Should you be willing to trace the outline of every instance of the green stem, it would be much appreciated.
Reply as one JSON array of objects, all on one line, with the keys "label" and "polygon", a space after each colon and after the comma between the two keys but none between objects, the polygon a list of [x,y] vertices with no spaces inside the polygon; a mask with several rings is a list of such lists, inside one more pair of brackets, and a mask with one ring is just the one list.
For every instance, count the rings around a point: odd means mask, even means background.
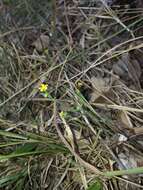
[{"label": "green stem", "polygon": [[117,176],[124,175],[136,174],[140,174],[143,173],[143,167],[139,167],[135,168],[132,168],[127,170],[123,170],[115,171],[106,172],[102,175],[109,177]]}]

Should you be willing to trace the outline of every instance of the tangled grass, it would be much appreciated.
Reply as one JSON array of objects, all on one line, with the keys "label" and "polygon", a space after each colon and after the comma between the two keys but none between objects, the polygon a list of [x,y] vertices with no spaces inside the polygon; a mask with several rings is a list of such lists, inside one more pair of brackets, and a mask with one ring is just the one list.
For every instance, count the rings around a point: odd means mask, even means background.
[{"label": "tangled grass", "polygon": [[[110,6],[104,1],[78,1],[63,0],[55,1],[16,0],[8,1],[1,1],[0,34],[0,146],[0,188],[10,190],[34,190],[38,189],[59,190],[74,190],[84,189],[88,190],[117,189],[142,189],[142,175],[143,171],[142,162],[142,116],[143,112],[142,73],[142,34],[143,8],[139,7],[139,1],[135,1],[127,6]],[[131,65],[132,60],[135,60]]]}]

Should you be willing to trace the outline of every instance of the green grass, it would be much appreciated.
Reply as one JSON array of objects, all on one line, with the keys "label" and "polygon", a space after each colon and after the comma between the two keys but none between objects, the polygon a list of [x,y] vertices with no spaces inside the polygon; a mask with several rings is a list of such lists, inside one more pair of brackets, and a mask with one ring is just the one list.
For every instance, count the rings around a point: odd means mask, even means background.
[{"label": "green grass", "polygon": [[[20,0],[3,0],[2,10],[0,13],[0,72],[0,188],[10,190],[22,190],[41,189],[58,190],[62,189],[67,190],[76,190],[83,189],[87,190],[120,189],[124,186],[126,189],[143,188],[140,176],[143,172],[143,167],[139,167],[138,163],[142,163],[142,146],[138,140],[136,130],[128,128],[128,122],[130,121],[134,127],[141,128],[143,123],[142,116],[142,104],[140,103],[143,97],[142,89],[137,88],[137,85],[131,86],[130,81],[115,74],[112,66],[122,59],[122,55],[128,54],[130,58],[129,63],[135,60],[136,64],[142,60],[142,36],[140,32],[143,24],[142,9],[136,8],[110,8],[103,3],[103,7],[95,2],[87,1],[86,2],[80,1],[77,4],[73,1]],[[109,79],[110,93],[105,93],[99,91],[101,90],[93,86],[91,77],[99,77]],[[38,52],[32,43],[38,39],[41,34],[49,36],[48,48]],[[39,90],[39,87],[42,82],[48,84],[48,96],[46,99]],[[129,162],[130,167],[125,164],[125,161],[120,158],[120,152],[126,156],[126,160],[133,161],[136,166],[132,166]],[[95,102],[91,102],[92,92],[100,93],[100,97]],[[124,142],[119,142],[118,134],[126,135],[129,139]],[[124,113],[126,117],[121,119],[120,113]],[[142,74],[138,80],[141,83]],[[127,77],[131,73],[126,73]],[[77,86],[79,81],[81,85]],[[132,72],[137,69],[133,68]]]}]

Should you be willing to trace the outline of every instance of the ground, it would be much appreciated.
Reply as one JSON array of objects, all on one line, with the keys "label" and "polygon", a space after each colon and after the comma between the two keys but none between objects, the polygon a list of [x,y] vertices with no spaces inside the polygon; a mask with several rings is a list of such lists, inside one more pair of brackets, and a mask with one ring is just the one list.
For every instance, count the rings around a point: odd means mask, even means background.
[{"label": "ground", "polygon": [[136,190],[143,189],[143,97],[143,5],[142,0],[125,1],[117,0],[57,0],[0,0],[0,7],[0,189],[5,190],[116,190]]}]

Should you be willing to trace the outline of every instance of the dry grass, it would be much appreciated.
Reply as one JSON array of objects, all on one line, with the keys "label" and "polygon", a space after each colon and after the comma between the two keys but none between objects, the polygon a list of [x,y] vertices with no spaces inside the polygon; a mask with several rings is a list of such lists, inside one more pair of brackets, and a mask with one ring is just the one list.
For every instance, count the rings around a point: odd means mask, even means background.
[{"label": "dry grass", "polygon": [[[142,53],[142,36],[143,8],[139,7],[139,0],[135,5],[110,7],[103,1],[96,2],[92,1],[60,0],[62,1],[19,0],[5,1],[1,1],[0,28],[0,122],[0,189],[15,190],[41,190],[45,189],[52,190],[77,190],[81,189],[90,190],[94,189],[98,190],[143,189],[142,181],[143,165],[142,127],[143,99],[142,84],[143,80]],[[48,84],[48,97],[44,97],[38,89],[42,82]],[[35,45],[40,36],[39,45]],[[44,42],[40,35],[44,35]]]}]

